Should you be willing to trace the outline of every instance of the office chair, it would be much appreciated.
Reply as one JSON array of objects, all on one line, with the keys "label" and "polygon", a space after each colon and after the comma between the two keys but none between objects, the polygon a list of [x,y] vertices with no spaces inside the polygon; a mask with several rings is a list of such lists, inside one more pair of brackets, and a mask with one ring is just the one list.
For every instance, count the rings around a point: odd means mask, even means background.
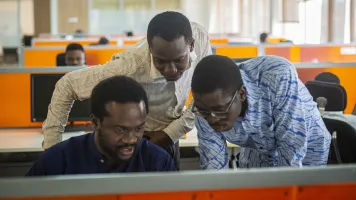
[{"label": "office chair", "polygon": [[27,47],[31,47],[32,45],[32,40],[34,36],[28,35],[24,35],[23,38],[23,42],[22,40],[23,46]]},{"label": "office chair", "polygon": [[353,163],[356,163],[356,130],[350,125],[346,122],[338,120],[333,119],[323,118],[323,120],[328,130],[332,136],[332,142],[330,148],[328,163],[329,164]]},{"label": "office chair", "polygon": [[[346,122],[334,119],[323,118],[326,127],[330,133],[332,138],[329,154],[328,164],[343,163],[356,163],[356,131],[351,125]],[[322,116],[324,111],[343,111],[346,107],[346,91],[342,86],[337,84],[317,81],[310,81],[306,83],[306,86],[313,97],[314,101],[316,101],[318,105],[319,110]]]},{"label": "office chair", "polygon": [[337,84],[325,82],[317,81],[308,81],[305,85],[308,90],[313,97],[313,101],[314,99],[315,103],[318,97],[323,97],[327,99],[327,104],[325,107],[325,111],[344,111],[347,105],[347,96],[346,91],[343,86]]},{"label": "office chair", "polygon": [[334,74],[330,72],[321,72],[323,73],[319,73],[315,78],[315,81],[319,81],[331,83],[340,84],[340,79]]},{"label": "office chair", "polygon": [[65,61],[65,53],[61,53],[57,55],[56,60],[56,65],[57,67],[60,66],[58,67],[62,66],[66,66]]}]

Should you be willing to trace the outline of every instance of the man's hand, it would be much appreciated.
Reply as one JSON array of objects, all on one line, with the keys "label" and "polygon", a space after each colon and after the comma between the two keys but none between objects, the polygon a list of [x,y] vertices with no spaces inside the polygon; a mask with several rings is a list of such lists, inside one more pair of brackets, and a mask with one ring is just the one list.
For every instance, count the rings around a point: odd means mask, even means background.
[{"label": "man's hand", "polygon": [[153,131],[149,132],[144,132],[144,137],[148,139],[151,142],[163,148],[166,148],[168,146],[173,145],[173,142],[169,136],[163,131]]}]

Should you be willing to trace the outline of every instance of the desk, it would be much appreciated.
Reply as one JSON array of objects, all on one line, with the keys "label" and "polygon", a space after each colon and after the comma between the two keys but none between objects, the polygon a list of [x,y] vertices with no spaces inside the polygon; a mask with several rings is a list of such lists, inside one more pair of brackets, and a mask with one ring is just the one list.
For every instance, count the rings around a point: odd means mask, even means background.
[{"label": "desk", "polygon": [[[25,152],[36,152],[43,151],[42,144],[43,139],[43,135],[41,131],[41,129],[9,129],[5,130],[0,130],[0,153],[4,153]],[[63,141],[68,139],[71,137],[78,136],[86,133],[83,131],[77,131],[79,132],[74,132],[66,133],[62,135],[62,139]]]},{"label": "desk", "polygon": [[[4,129],[0,131],[0,153],[21,152],[36,152],[43,151],[42,146],[43,137],[41,129]],[[186,139],[180,139],[180,147],[198,147],[197,131],[194,127],[194,129],[188,133]],[[85,131],[80,131],[76,132],[67,132],[62,135],[62,141],[69,139],[69,138],[85,134]],[[228,144],[228,148],[236,148],[239,146],[229,143]]]}]

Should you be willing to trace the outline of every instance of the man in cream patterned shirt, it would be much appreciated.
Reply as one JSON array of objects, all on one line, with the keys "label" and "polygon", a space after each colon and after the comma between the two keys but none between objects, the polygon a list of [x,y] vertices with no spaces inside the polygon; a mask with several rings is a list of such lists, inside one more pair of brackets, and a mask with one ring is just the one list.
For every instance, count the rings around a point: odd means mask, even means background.
[{"label": "man in cream patterned shirt", "polygon": [[179,154],[178,141],[180,137],[191,130],[194,125],[194,115],[189,108],[184,111],[184,106],[188,98],[191,82],[193,72],[197,63],[204,57],[211,54],[211,48],[208,34],[202,26],[191,22],[181,13],[168,11],[157,15],[148,24],[147,39],[144,39],[131,48],[121,53],[114,55],[111,61],[106,64],[74,71],[67,74],[57,82],[48,111],[47,118],[43,125],[44,140],[43,147],[46,149],[61,141],[61,133],[63,133],[71,107],[75,100],[83,100],[88,99],[94,86],[102,80],[117,75],[122,75],[131,77],[143,85],[148,95],[149,101],[150,111],[147,117],[145,128],[145,135],[152,142],[166,149],[174,158],[176,162],[177,168],[179,168]]}]

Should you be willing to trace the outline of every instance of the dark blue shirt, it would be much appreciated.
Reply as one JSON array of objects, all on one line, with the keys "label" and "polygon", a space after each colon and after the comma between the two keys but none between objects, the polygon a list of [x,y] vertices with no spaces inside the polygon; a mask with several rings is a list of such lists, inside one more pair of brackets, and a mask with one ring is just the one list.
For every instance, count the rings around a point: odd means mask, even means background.
[{"label": "dark blue shirt", "polygon": [[94,140],[94,133],[93,133],[75,137],[73,137],[50,148],[43,152],[35,163],[26,175],[27,176],[55,175],[68,174],[83,174],[106,173],[142,172],[163,171],[176,171],[174,163],[170,155],[161,148],[143,138],[138,144],[135,150],[136,152],[128,162],[116,169],[110,170],[107,164],[107,160],[100,154],[95,145]]}]

